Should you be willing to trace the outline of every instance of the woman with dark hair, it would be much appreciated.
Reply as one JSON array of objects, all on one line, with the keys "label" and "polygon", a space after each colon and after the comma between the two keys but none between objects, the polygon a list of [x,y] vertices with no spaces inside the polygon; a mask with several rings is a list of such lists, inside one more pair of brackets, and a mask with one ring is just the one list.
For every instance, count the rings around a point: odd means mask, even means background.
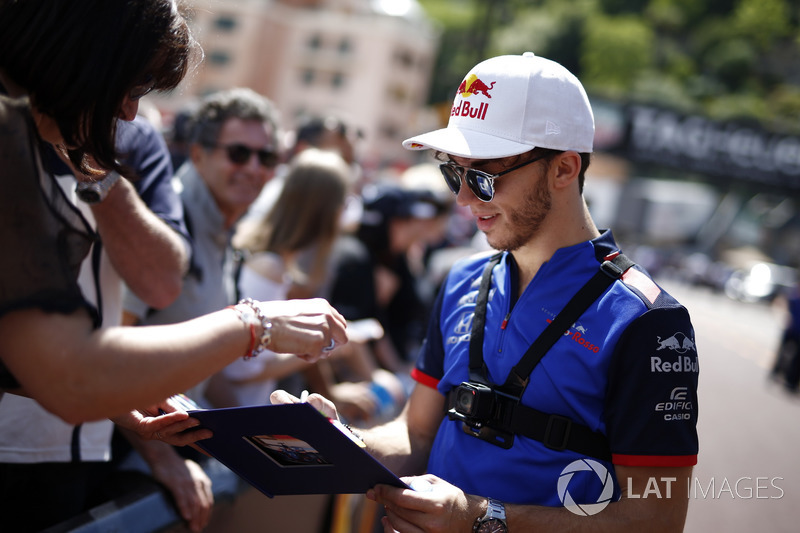
[{"label": "woman with dark hair", "polygon": [[[192,58],[201,59],[202,53],[174,1],[162,0],[51,2],[13,0],[2,0],[0,23],[0,68],[11,89],[16,85],[30,96],[34,116],[52,123],[58,131],[39,131],[43,138],[64,147],[72,163],[84,172],[113,170],[122,173],[114,147],[114,134],[118,117],[131,121],[136,115],[139,99],[153,90],[171,90],[177,86],[190,68]],[[85,157],[90,156],[97,162],[93,168]]]},{"label": "woman with dark hair", "polygon": [[[315,360],[328,348],[347,341],[344,319],[323,300],[266,303],[249,301],[181,324],[153,327],[98,327],[97,310],[85,300],[76,280],[80,264],[98,237],[45,168],[40,155],[45,142],[54,146],[85,180],[78,183],[76,193],[99,215],[107,196],[120,195],[130,187],[113,145],[117,119],[133,120],[138,108],[138,99],[154,89],[172,89],[182,80],[199,49],[173,0],[79,0],[55,3],[45,0],[0,0],[0,217],[2,258],[0,273],[0,389],[30,395],[55,414],[72,423],[111,417],[151,438],[155,436],[173,444],[183,444],[209,436],[205,430],[189,437],[180,431],[197,423],[182,412],[151,418],[130,409],[151,405],[194,385],[242,355],[249,358],[267,348]],[[168,412],[176,409],[169,404],[161,403]]]}]

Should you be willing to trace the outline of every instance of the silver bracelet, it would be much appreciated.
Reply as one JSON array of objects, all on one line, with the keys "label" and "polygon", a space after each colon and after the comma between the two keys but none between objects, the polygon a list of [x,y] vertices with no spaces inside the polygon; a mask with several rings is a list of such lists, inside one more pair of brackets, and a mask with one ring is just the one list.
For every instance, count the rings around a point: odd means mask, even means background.
[{"label": "silver bracelet", "polygon": [[272,338],[272,323],[258,305],[256,301],[251,298],[246,298],[239,301],[235,308],[239,313],[240,319],[249,326],[260,326],[262,330],[260,337],[254,336],[250,351],[242,357],[243,359],[248,360],[262,353],[269,348]]}]

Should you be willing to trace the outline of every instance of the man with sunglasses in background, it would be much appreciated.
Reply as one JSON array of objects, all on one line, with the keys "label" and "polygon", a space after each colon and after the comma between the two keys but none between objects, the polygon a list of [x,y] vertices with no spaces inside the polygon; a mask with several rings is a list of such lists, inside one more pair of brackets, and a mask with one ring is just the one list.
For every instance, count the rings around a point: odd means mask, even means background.
[{"label": "man with sunglasses in background", "polygon": [[[278,145],[279,128],[277,111],[268,99],[249,89],[236,88],[211,94],[201,101],[190,120],[189,158],[176,172],[175,179],[184,207],[186,224],[192,239],[193,249],[189,270],[179,297],[171,306],[158,310],[150,309],[130,293],[126,297],[126,323],[148,325],[180,322],[236,303],[234,251],[230,243],[237,224],[269,180],[273,178],[279,160]],[[201,385],[189,392],[196,400],[201,400],[203,389]]]},{"label": "man with sunglasses in background", "polygon": [[[160,309],[150,307],[129,291],[125,294],[123,322],[127,325],[145,325],[168,324],[185,321],[236,303],[237,299],[234,277],[235,257],[231,242],[237,224],[272,176],[279,159],[278,148],[279,125],[276,110],[269,100],[249,89],[236,88],[211,94],[202,100],[190,118],[189,157],[176,172],[173,183],[179,193],[184,210],[184,218],[192,243],[192,254],[180,295],[170,306]],[[161,473],[174,478],[179,471],[183,474],[182,463],[196,486],[184,494],[175,494],[178,504],[193,492],[199,494],[179,507],[184,516],[191,509],[196,516],[190,523],[193,530],[200,530],[209,521],[213,495],[210,479],[199,468],[209,459],[189,447],[175,448],[160,441],[143,441],[126,435],[128,439],[115,439],[114,455],[122,470],[141,467],[140,457],[162,469]],[[202,405],[206,381],[185,392],[197,403]],[[139,454],[131,454],[130,442]],[[174,460],[177,452],[185,461]],[[207,500],[199,498],[207,493]]]},{"label": "man with sunglasses in background", "polygon": [[[249,89],[236,88],[214,93],[200,101],[190,120],[189,158],[175,172],[172,184],[178,193],[191,243],[191,255],[179,296],[168,306],[157,309],[145,303],[130,289],[124,295],[123,325],[144,325],[171,324],[191,319],[236,303],[237,299],[234,280],[234,254],[230,243],[237,223],[273,175],[278,161],[278,114],[269,100]],[[132,469],[144,459],[155,479],[169,487],[180,512],[194,530],[202,529],[209,521],[214,500],[210,479],[202,469],[208,459],[190,448],[176,448],[159,440],[145,441],[121,428],[115,428],[114,460],[120,470]],[[207,381],[203,382],[186,393],[200,404]],[[147,93],[149,85],[143,84],[137,91]]]},{"label": "man with sunglasses in background", "polygon": [[[404,479],[416,491],[379,484],[366,495],[385,506],[384,531],[536,532],[563,531],[682,531],[688,505],[689,479],[699,451],[696,431],[698,366],[692,326],[687,311],[622,254],[609,231],[596,228],[581,192],[593,145],[595,119],[581,82],[561,65],[530,53],[492,58],[475,66],[458,87],[448,126],[404,141],[406,149],[436,151],[443,176],[462,207],[468,207],[494,252],[463,259],[452,268],[439,294],[426,337],[412,374],[417,383],[402,414],[387,425],[356,431],[371,452],[398,475],[425,475]],[[314,394],[308,400],[335,417],[335,406]],[[275,391],[272,403],[298,401],[283,391]]]}]

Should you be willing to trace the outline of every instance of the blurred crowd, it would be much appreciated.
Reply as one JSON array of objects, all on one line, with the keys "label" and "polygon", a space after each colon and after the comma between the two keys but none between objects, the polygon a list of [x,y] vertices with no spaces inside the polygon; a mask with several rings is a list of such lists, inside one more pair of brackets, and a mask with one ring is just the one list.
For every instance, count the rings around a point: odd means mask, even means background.
[{"label": "blurred crowd", "polygon": [[[278,387],[301,398],[309,391],[333,400],[343,421],[366,431],[397,416],[412,391],[410,373],[426,333],[429,312],[451,266],[462,257],[490,248],[468,208],[457,205],[434,162],[411,167],[365,168],[360,160],[381,161],[381,154],[360,154],[360,127],[333,113],[296,118],[289,128],[269,98],[243,87],[207,94],[166,123],[145,97],[152,91],[173,90],[203,56],[175,0],[78,1],[0,0],[0,221],[4,258],[0,280],[0,505],[4,528],[15,531],[63,530],[65,522],[134,491],[143,479],[162,485],[188,529],[199,532],[209,526],[215,505],[210,469],[217,463],[188,445],[211,434],[184,407],[221,408],[268,404]],[[551,199],[534,201],[513,192],[555,189],[558,213],[546,231],[548,245],[505,270],[509,284],[538,270],[550,244],[601,239],[581,195],[595,124],[583,86],[559,65],[528,53],[498,67],[511,97],[521,61],[540,79],[556,80],[569,90],[563,112],[543,129],[523,120],[524,128],[557,136],[552,145],[526,130],[521,143],[488,130],[475,138],[495,137],[495,144],[448,161],[443,174],[458,195],[463,175],[471,202],[491,202],[496,178],[548,157],[546,170],[536,182],[519,181],[506,195],[509,214],[525,213],[503,224],[509,237],[493,241],[498,248],[516,249],[532,244]],[[410,416],[394,428],[419,436],[405,450],[388,452],[411,465],[435,449],[440,487],[460,469],[468,486],[483,476],[462,467],[478,455],[473,448],[446,469],[442,463],[455,449],[445,443],[470,439],[458,424],[448,424],[445,439],[434,446],[436,418],[444,415],[445,396],[417,386]],[[494,174],[458,165],[471,159],[506,160],[535,150],[535,157]],[[678,444],[682,477],[696,458],[696,431],[688,419]],[[645,523],[648,516],[685,515],[685,497],[676,512],[664,513],[660,502],[622,507]],[[425,361],[444,367],[465,354],[445,354],[444,343]],[[472,527],[482,531],[500,519],[491,510]],[[261,493],[257,503],[234,512],[271,512]],[[593,379],[587,413],[601,409]],[[674,304],[676,327],[691,328],[680,307]],[[501,92],[497,102],[508,101],[502,127],[517,108]],[[385,492],[378,498],[389,518],[403,505],[386,505]],[[530,465],[503,458],[505,473]],[[696,390],[696,377],[680,376],[685,390]],[[512,345],[522,344],[525,326],[514,328]],[[540,451],[549,458],[549,421]],[[428,505],[457,514],[441,498]],[[514,485],[498,485],[491,488],[510,495]],[[473,514],[484,500],[470,495]],[[637,404],[618,394],[615,405]],[[393,444],[396,433],[373,441]],[[282,530],[271,516],[266,529]],[[578,116],[579,127],[560,129]],[[485,225],[503,217],[479,216]],[[250,525],[264,525],[248,514]]]},{"label": "blurred crowd", "polygon": [[[285,129],[271,101],[249,89],[237,88],[214,93],[188,106],[166,125],[154,106],[142,101],[135,121],[121,124],[117,144],[140,179],[136,188],[143,201],[180,236],[189,258],[179,295],[164,307],[123,282],[118,289],[101,288],[105,310],[120,313],[123,326],[176,324],[235,304],[243,298],[265,301],[324,297],[347,319],[349,342],[333,350],[330,357],[309,363],[293,355],[267,351],[252,359],[239,359],[184,393],[197,406],[212,408],[269,404],[269,394],[278,387],[300,396],[301,391],[318,392],[335,401],[344,420],[366,426],[390,420],[403,407],[412,386],[410,372],[425,332],[430,306],[452,262],[486,246],[468,213],[460,211],[432,161],[408,168],[366,169],[359,164],[359,127],[334,114],[303,117],[292,130]],[[191,529],[200,530],[208,523],[214,503],[211,481],[204,468],[212,460],[188,447],[176,447],[159,440],[146,440],[108,420],[72,426],[56,418],[33,400],[7,395],[0,408],[0,419],[7,430],[0,439],[0,463],[30,462],[33,453],[47,471],[59,465],[69,469],[63,490],[79,493],[83,497],[59,506],[36,527],[48,526],[129,491],[132,472],[151,478],[166,487]],[[66,448],[81,427],[77,455]],[[168,209],[177,202],[183,210]],[[17,429],[24,418],[25,432]]]},{"label": "blurred crowd", "polygon": [[[273,390],[320,393],[336,402],[345,421],[368,427],[388,420],[402,410],[411,389],[410,371],[425,332],[428,311],[450,263],[477,247],[470,215],[459,210],[433,164],[409,168],[373,169],[360,166],[360,128],[333,113],[298,118],[288,127],[270,100],[248,88],[223,89],[192,102],[173,117],[163,117],[146,96],[152,92],[173,90],[202,59],[202,51],[174,0],[49,3],[0,1],[0,220],[4,253],[0,290],[0,502],[4,528],[18,532],[68,529],[92,508],[160,484],[187,528],[196,532],[208,527],[215,507],[211,471],[220,465],[188,444],[212,434],[186,413],[186,405],[213,408],[268,404]],[[253,507],[267,513],[263,495]]]}]

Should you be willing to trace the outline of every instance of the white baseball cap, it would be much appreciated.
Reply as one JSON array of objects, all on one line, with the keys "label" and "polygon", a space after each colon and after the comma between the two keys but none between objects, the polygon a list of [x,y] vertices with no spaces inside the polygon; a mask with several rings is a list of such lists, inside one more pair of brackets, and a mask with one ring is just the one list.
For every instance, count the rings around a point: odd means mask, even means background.
[{"label": "white baseball cap", "polygon": [[448,154],[475,159],[492,159],[521,154],[538,147],[565,151],[570,150],[585,154],[593,151],[594,117],[587,95],[580,81],[564,67],[552,61],[528,52],[521,55],[498,56],[479,63],[466,76],[458,88],[447,127],[403,140],[403,146],[410,150],[434,149]]}]

